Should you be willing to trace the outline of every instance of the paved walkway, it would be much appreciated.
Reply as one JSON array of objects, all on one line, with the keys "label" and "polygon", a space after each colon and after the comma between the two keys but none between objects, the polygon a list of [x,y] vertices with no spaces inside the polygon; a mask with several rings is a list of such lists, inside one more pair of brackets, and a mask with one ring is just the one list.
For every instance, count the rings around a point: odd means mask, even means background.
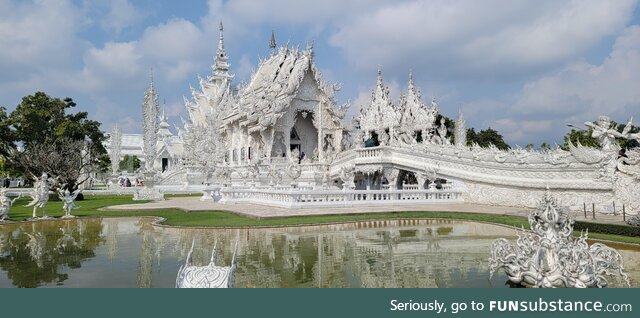
[{"label": "paved walkway", "polygon": [[[254,204],[224,204],[208,201],[204,202],[199,200],[199,197],[176,197],[162,201],[139,204],[131,204],[106,207],[104,210],[119,211],[146,210],[168,209],[173,208],[188,211],[226,211],[259,219],[294,216],[323,215],[350,214],[416,211],[464,212],[522,216],[527,216],[532,210],[522,208],[493,206],[462,203],[409,204],[404,205],[328,208],[313,208],[291,209]],[[590,213],[585,220],[583,213],[572,212],[572,217],[576,220],[603,223],[624,224],[621,214],[615,215],[596,214],[596,220],[592,220]]]}]

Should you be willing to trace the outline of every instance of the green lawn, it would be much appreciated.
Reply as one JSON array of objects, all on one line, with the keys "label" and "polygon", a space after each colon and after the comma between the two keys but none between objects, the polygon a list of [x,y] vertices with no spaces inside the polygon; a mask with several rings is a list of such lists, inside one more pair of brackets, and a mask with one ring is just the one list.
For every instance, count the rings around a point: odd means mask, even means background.
[{"label": "green lawn", "polygon": [[[72,213],[80,217],[124,217],[157,216],[167,220],[162,224],[177,226],[192,227],[268,227],[353,222],[368,220],[432,218],[445,219],[470,220],[528,228],[528,223],[526,217],[514,216],[456,212],[403,212],[364,214],[337,215],[293,217],[265,219],[261,220],[247,217],[228,212],[218,211],[190,212],[174,209],[146,211],[99,211],[98,209],[103,207],[122,204],[143,203],[145,201],[133,201],[129,195],[120,196],[86,196],[84,201],[79,201],[75,204],[81,207]],[[30,217],[33,209],[24,206],[29,202],[30,198],[22,198],[15,203],[10,212],[10,219],[14,221],[23,221]],[[640,244],[640,237],[632,237],[589,232],[590,238]],[[61,202],[50,201],[47,205],[47,215],[58,217],[64,215]]]}]

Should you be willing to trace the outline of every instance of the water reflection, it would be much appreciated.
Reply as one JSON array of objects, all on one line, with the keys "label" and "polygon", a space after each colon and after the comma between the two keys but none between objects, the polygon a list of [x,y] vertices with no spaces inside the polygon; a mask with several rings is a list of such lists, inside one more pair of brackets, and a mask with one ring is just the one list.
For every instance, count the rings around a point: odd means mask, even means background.
[{"label": "water reflection", "polygon": [[[233,253],[233,245],[238,241],[238,266],[235,277],[235,287],[506,287],[506,275],[496,275],[489,281],[487,260],[491,242],[497,237],[513,237],[515,232],[503,227],[471,222],[432,220],[373,221],[348,224],[265,229],[221,230],[164,228],[152,226],[150,218],[128,219],[79,219],[4,225],[0,227],[0,287],[43,287],[52,286],[75,287],[174,287],[177,270],[185,259],[193,241],[196,247],[193,253],[194,266],[208,264],[213,243],[218,242],[217,263],[230,264]],[[640,250],[622,246],[616,246],[621,249],[634,287],[640,276]]]},{"label": "water reflection", "polygon": [[12,285],[18,287],[38,287],[47,284],[62,285],[69,277],[69,271],[80,269],[83,262],[96,256],[95,249],[104,242],[101,236],[102,222],[98,219],[93,220],[67,220],[50,223],[46,222],[37,222],[12,226],[6,226],[0,227],[0,268]]}]

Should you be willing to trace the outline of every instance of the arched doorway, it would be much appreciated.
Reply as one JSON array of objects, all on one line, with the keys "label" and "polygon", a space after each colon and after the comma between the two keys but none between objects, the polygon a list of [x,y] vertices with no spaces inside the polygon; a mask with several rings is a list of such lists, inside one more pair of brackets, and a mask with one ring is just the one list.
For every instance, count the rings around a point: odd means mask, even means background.
[{"label": "arched doorway", "polygon": [[296,149],[300,152],[301,159],[310,158],[317,149],[318,143],[318,131],[314,124],[313,118],[314,114],[308,111],[299,111],[296,115],[294,124],[290,131],[290,139],[289,150],[292,151]]}]

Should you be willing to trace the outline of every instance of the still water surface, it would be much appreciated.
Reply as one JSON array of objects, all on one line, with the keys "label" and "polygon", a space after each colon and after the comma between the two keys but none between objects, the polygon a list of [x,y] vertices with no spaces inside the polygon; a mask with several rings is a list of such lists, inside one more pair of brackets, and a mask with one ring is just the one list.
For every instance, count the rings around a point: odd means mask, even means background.
[{"label": "still water surface", "polygon": [[[231,262],[234,243],[238,242],[238,267],[235,278],[235,287],[506,287],[506,277],[502,272],[489,280],[487,259],[492,241],[500,236],[515,240],[515,230],[499,226],[472,222],[444,220],[414,220],[361,222],[346,224],[282,228],[229,230],[164,228],[153,226],[151,218],[114,218],[110,219],[83,219],[0,225],[0,287],[174,287],[177,271],[184,261],[193,240],[195,244],[193,258],[195,266],[208,264],[215,241],[218,245],[217,264],[228,266]],[[614,246],[621,249],[634,287],[640,282],[640,247]],[[620,282],[610,281],[615,286]]]}]

